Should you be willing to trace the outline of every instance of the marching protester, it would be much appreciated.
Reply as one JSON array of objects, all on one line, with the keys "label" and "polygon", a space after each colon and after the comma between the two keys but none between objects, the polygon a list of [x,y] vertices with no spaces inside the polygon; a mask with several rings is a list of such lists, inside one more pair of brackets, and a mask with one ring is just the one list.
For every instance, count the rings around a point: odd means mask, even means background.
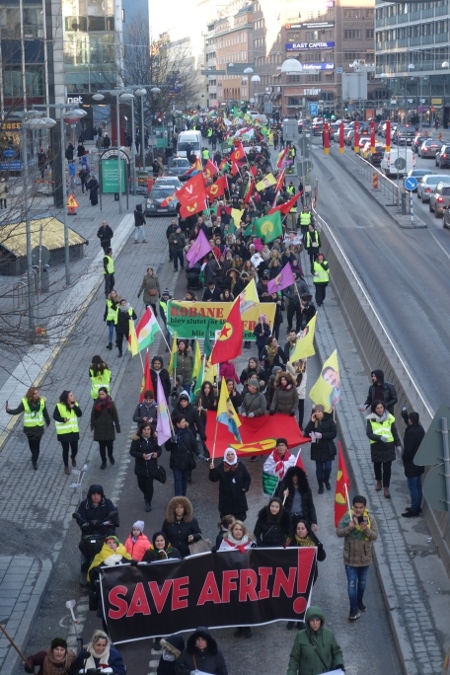
[{"label": "marching protester", "polygon": [[373,543],[378,537],[378,527],[374,516],[368,511],[366,498],[357,494],[352,501],[352,508],[340,521],[336,530],[337,536],[344,539],[343,557],[348,584],[348,594],[350,605],[349,621],[360,619],[360,612],[366,612],[367,608],[363,601],[368,571],[373,559]]},{"label": "marching protester", "polygon": [[121,299],[119,294],[115,290],[111,290],[106,299],[106,302],[104,316],[104,320],[108,327],[108,343],[105,348],[112,351],[113,345],[113,340],[115,327],[117,323],[117,317],[118,307]]},{"label": "marching protester", "polygon": [[367,421],[366,434],[370,440],[370,449],[371,457],[374,467],[376,486],[376,491],[380,491],[383,486],[385,498],[390,498],[390,484],[392,463],[395,459],[395,448],[398,447],[400,455],[401,451],[400,440],[396,426],[394,417],[386,408],[384,402],[375,400],[371,406],[371,413],[366,417]]},{"label": "marching protester", "polygon": [[258,513],[258,518],[255,525],[254,534],[258,547],[283,547],[291,529],[289,514],[282,504],[282,500],[276,497],[272,497],[269,501],[268,505],[264,506]]},{"label": "marching protester", "polygon": [[159,375],[164,392],[167,403],[170,395],[171,387],[171,383],[170,376],[168,370],[164,366],[164,362],[162,357],[156,354],[151,361],[151,376],[154,396],[157,401],[157,389],[158,377]]},{"label": "marching protester", "polygon": [[297,459],[288,449],[288,444],[286,438],[280,438],[276,440],[276,448],[269,454],[264,463],[263,470],[263,490],[265,494],[273,495],[278,485],[284,479],[288,469],[295,466]]},{"label": "marching protester", "polygon": [[329,282],[330,274],[328,262],[326,261],[323,253],[318,253],[314,262],[313,269],[313,282],[316,290],[315,293],[316,306],[321,307],[326,297],[326,289]]},{"label": "marching protester", "polygon": [[105,470],[107,466],[106,454],[108,453],[108,457],[111,465],[115,465],[115,461],[113,453],[115,436],[115,432],[120,433],[121,431],[119,419],[116,406],[105,387],[100,387],[98,394],[98,399],[94,401],[91,413],[91,430],[93,434],[93,440],[99,442],[99,450],[102,462],[100,468]]},{"label": "marching protester", "polygon": [[290,515],[292,529],[300,518],[304,519],[315,532],[318,528],[316,511],[311,491],[305,471],[299,465],[288,468],[284,477],[280,482],[275,492],[276,496],[283,500],[283,504]]},{"label": "marching protester", "polygon": [[64,473],[70,476],[70,471],[68,462],[69,458],[69,449],[71,452],[71,459],[72,467],[76,467],[76,456],[78,452],[79,433],[78,418],[82,416],[82,412],[75,398],[74,394],[71,391],[65,390],[60,395],[59,402],[55,407],[53,414],[53,418],[55,422],[57,437],[62,446],[62,452],[64,467]]},{"label": "marching protester", "polygon": [[123,348],[123,339],[128,340],[130,332],[130,321],[136,320],[137,315],[126,299],[121,298],[118,306],[116,326],[116,345],[118,349],[118,357],[121,358],[123,354],[122,350]]},{"label": "marching protester", "polygon": [[248,505],[246,495],[250,487],[251,481],[250,475],[245,465],[239,461],[235,450],[231,448],[227,448],[222,461],[215,467],[213,459],[210,463],[209,479],[213,482],[219,482],[219,503],[218,508],[221,518],[228,514],[232,515],[238,520],[245,521],[247,515]]},{"label": "marching protester", "polygon": [[255,377],[251,377],[247,382],[247,388],[248,390],[243,399],[241,407],[241,415],[245,417],[260,417],[266,414],[266,400],[264,395],[259,391],[260,387],[259,381]]},{"label": "marching protester", "polygon": [[100,240],[100,244],[106,255],[106,251],[111,247],[111,240],[114,235],[113,231],[106,220],[104,220],[101,225],[97,232],[97,236]]},{"label": "marching protester", "polygon": [[194,512],[192,504],[188,498],[180,496],[176,496],[169,500],[166,507],[165,519],[161,529],[174,548],[178,551],[183,558],[190,555],[189,545],[202,540],[202,533],[197,520],[194,516]]},{"label": "marching protester", "polygon": [[27,657],[27,659],[24,664],[24,668],[27,673],[36,673],[36,668],[39,668],[36,675],[45,675],[55,673],[61,673],[61,675],[69,675],[73,672],[76,672],[74,666],[77,657],[73,651],[68,649],[67,641],[60,637],[55,637],[51,642],[49,649],[41,651]]},{"label": "marching protester", "polygon": [[78,655],[72,671],[73,673],[77,673],[81,671],[88,672],[89,669],[95,669],[100,668],[100,671],[109,667],[114,675],[126,675],[126,668],[121,654],[112,644],[107,634],[100,630],[95,630],[90,641]]},{"label": "marching protester", "polygon": [[15,410],[10,408],[6,400],[5,410],[8,414],[13,415],[24,414],[23,421],[23,430],[28,442],[29,447],[31,454],[31,460],[33,469],[37,470],[37,464],[40,452],[40,444],[44,431],[44,422],[48,427],[50,424],[50,418],[46,406],[46,399],[40,395],[39,389],[35,387],[30,387]]},{"label": "marching protester", "polygon": [[325,619],[322,610],[317,606],[312,605],[307,610],[305,616],[305,628],[297,633],[290,655],[289,660],[287,675],[316,675],[344,668],[342,651],[334,635],[333,631],[325,627]]},{"label": "marching protester", "polygon": [[173,559],[181,559],[182,557],[178,549],[174,547],[165,533],[163,531],[154,533],[150,546],[145,553],[143,557],[142,562],[150,563],[162,560]]},{"label": "marching protester", "polygon": [[[291,536],[286,539],[285,546],[288,547],[317,547],[317,561],[321,562],[326,559],[326,554],[323,545],[320,541],[307,520],[303,519],[298,519],[291,531]],[[316,582],[318,576],[317,563],[316,565],[314,575],[313,583]],[[287,628],[289,630],[293,628],[293,622],[289,622]]]},{"label": "marching protester", "polygon": [[196,468],[196,459],[206,460],[206,458],[199,450],[197,442],[194,433],[190,429],[184,413],[177,413],[173,416],[174,432],[174,436],[165,443],[165,447],[170,453],[170,467],[173,473],[175,496],[186,496],[187,484],[190,479],[191,472]]},{"label": "marching protester", "polygon": [[149,513],[152,509],[152,503],[154,488],[153,484],[158,468],[157,460],[160,456],[162,451],[157,442],[157,435],[150,422],[148,421],[142,423],[133,437],[130,449],[130,454],[135,460],[134,472],[136,476],[139,490],[143,493],[145,504],[145,511]]},{"label": "marching protester", "polygon": [[177,661],[175,668],[176,675],[190,675],[196,672],[200,675],[203,673],[208,673],[218,675],[228,675],[228,671],[223,654],[218,648],[217,643],[206,627],[200,627],[188,638],[186,647]]},{"label": "marching protester", "polygon": [[396,391],[394,385],[388,382],[385,382],[383,370],[377,369],[371,372],[372,385],[369,388],[367,397],[365,403],[359,406],[359,410],[363,412],[376,401],[382,401],[390,414],[394,415],[394,406],[398,400]]},{"label": "marching protester", "polygon": [[160,645],[162,648],[162,652],[156,673],[156,675],[177,675],[175,669],[178,661],[185,647],[184,638],[180,635],[172,635],[164,639],[163,637],[160,641]]},{"label": "marching protester", "polygon": [[290,373],[283,371],[278,371],[275,377],[274,384],[274,391],[270,407],[270,415],[277,413],[295,416],[298,408],[298,395],[294,380]]},{"label": "marching protester", "polygon": [[332,462],[336,455],[336,449],[334,441],[337,435],[337,426],[333,419],[332,414],[324,412],[324,406],[320,405],[316,405],[313,410],[311,418],[304,430],[304,435],[311,437],[311,460],[316,463],[316,475],[319,487],[319,494],[324,494],[324,484],[327,490],[331,490],[330,478]]},{"label": "marching protester", "polygon": [[101,387],[105,387],[109,391],[112,373],[107,363],[103,361],[102,357],[98,355],[94,355],[89,368],[89,375],[91,382],[91,393],[90,391],[91,398],[96,399],[98,398],[98,392]]},{"label": "marching protester", "polygon": [[156,430],[157,418],[157,407],[153,392],[147,389],[144,393],[144,399],[137,406],[133,415],[133,421],[140,425],[145,423],[149,423],[154,431]]},{"label": "marching protester", "polygon": [[150,547],[150,543],[147,537],[144,533],[144,521],[138,519],[132,526],[130,534],[124,544],[125,549],[132,559],[140,562],[143,558],[145,553]]},{"label": "marching protester", "polygon": [[426,467],[414,465],[414,458],[424,437],[425,433],[424,429],[420,423],[419,413],[402,409],[402,417],[406,424],[404,436],[404,447],[402,455],[405,475],[406,476],[411,499],[411,506],[401,515],[406,518],[411,518],[416,517],[421,514],[422,491],[422,475]]},{"label": "marching protester", "polygon": [[[150,306],[155,317],[158,316],[157,308],[158,304],[158,300],[161,292],[159,280],[152,267],[148,267],[145,275],[143,279],[137,295],[138,299],[143,292],[143,300],[146,308]],[[136,239],[134,243],[138,243]]]}]

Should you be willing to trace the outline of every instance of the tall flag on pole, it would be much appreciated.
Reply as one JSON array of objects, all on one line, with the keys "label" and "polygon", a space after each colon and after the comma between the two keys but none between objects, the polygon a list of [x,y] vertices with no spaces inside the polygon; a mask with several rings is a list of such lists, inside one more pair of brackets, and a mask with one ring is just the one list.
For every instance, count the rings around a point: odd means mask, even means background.
[{"label": "tall flag on pole", "polygon": [[132,357],[136,355],[139,351],[138,340],[136,335],[136,331],[133,320],[130,317],[129,322],[129,334],[127,339],[128,343],[128,348],[130,352]]},{"label": "tall flag on pole", "polygon": [[337,350],[334,351],[322,366],[321,374],[311,389],[309,395],[312,401],[316,404],[323,405],[326,412],[330,412],[340,400],[341,390],[340,376],[337,355]]},{"label": "tall flag on pole", "polygon": [[271,172],[270,172],[260,181],[256,184],[256,190],[259,192],[264,190],[276,184],[277,182],[275,178]]},{"label": "tall flag on pole", "polygon": [[230,310],[226,321],[222,328],[220,333],[211,353],[210,361],[212,365],[233,359],[242,353],[242,344],[244,332],[243,322],[241,316],[240,299],[239,297],[234,301]]},{"label": "tall flag on pole", "polygon": [[147,348],[146,353],[143,374],[140,391],[139,402],[143,402],[144,398],[145,391],[149,390],[153,392],[153,386],[150,369],[150,364],[149,351]]},{"label": "tall flag on pole", "polygon": [[350,481],[344,458],[341,441],[338,441],[338,465],[335,492],[335,504],[334,517],[335,527],[337,528],[341,520],[350,508],[349,499]]},{"label": "tall flag on pole", "polygon": [[290,363],[315,355],[314,339],[317,317],[317,313],[308,323],[297,340],[293,351],[289,358]]},{"label": "tall flag on pole", "polygon": [[282,235],[282,225],[280,211],[273,212],[273,213],[254,220],[244,232],[244,236],[254,236],[259,237],[266,243],[270,242]]},{"label": "tall flag on pole", "polygon": [[285,158],[289,150],[289,148],[290,147],[286,146],[283,151],[279,154],[277,161],[277,168],[282,168]]},{"label": "tall flag on pole", "polygon": [[231,400],[226,383],[226,378],[222,377],[221,386],[217,410],[217,422],[224,424],[235,437],[238,442],[242,442],[241,436],[239,430],[241,423]]},{"label": "tall flag on pole", "polygon": [[136,333],[139,351],[148,348],[154,341],[157,335],[160,331],[160,328],[155,316],[150,307],[147,307],[136,328]]},{"label": "tall flag on pole", "polygon": [[176,372],[177,366],[177,355],[178,351],[177,336],[176,331],[173,335],[173,339],[172,343],[170,359],[169,363],[168,368],[169,375],[172,375],[175,370]]},{"label": "tall flag on pole", "polygon": [[258,305],[259,305],[259,298],[257,290],[256,283],[254,278],[252,278],[241,292],[239,295],[241,306],[241,314]]},{"label": "tall flag on pole", "polygon": [[291,199],[284,203],[277,206],[273,206],[268,212],[268,215],[274,214],[278,211],[284,214],[282,215],[287,215],[293,207],[295,207],[296,203],[301,196],[303,191],[301,191],[293,196]]},{"label": "tall flag on pole", "polygon": [[269,293],[274,293],[282,290],[295,283],[295,279],[293,275],[291,266],[288,261],[279,274],[273,279],[269,281],[267,288]]},{"label": "tall flag on pole", "polygon": [[161,381],[159,372],[157,375],[157,424],[156,428],[158,445],[160,446],[165,442],[172,437],[172,427],[171,427],[169,410],[163,387]]},{"label": "tall flag on pole", "polygon": [[211,250],[211,246],[203,230],[200,228],[198,235],[185,255],[186,259],[189,263],[189,267],[193,267],[199,260],[208,254]]},{"label": "tall flag on pole", "polygon": [[192,373],[192,379],[197,379],[201,369],[202,363],[202,357],[198,340],[196,340],[195,343],[194,353],[194,357]]}]

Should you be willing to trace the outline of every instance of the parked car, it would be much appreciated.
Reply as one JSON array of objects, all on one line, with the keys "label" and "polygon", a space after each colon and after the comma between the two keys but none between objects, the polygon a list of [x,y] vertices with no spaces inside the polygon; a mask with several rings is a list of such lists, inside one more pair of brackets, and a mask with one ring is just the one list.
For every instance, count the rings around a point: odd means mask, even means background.
[{"label": "parked car", "polygon": [[436,153],[440,150],[442,144],[438,141],[432,139],[428,139],[423,142],[418,151],[419,157],[424,158],[430,158],[434,159],[436,157]]},{"label": "parked car", "polygon": [[401,145],[411,145],[417,132],[413,126],[407,125],[398,125],[392,134],[391,140],[392,144]]},{"label": "parked car", "polygon": [[450,209],[446,208],[444,211],[443,220],[443,227],[445,228],[449,228],[450,230]]},{"label": "parked car", "polygon": [[[436,172],[426,169],[412,169],[411,172],[410,170],[405,178],[405,181],[407,177],[415,177],[419,183],[422,178],[427,175],[432,175]],[[412,191],[417,193],[417,187],[416,189]]]},{"label": "parked car", "polygon": [[322,134],[323,128],[323,122],[319,121],[315,122],[313,122],[312,127],[313,136],[319,136]]},{"label": "parked car", "polygon": [[435,165],[442,169],[443,167],[450,166],[450,145],[443,145],[437,152],[435,158]]},{"label": "parked car", "polygon": [[417,197],[424,203],[429,201],[430,195],[437,184],[442,181],[448,181],[449,177],[443,174],[428,174],[422,178],[418,185],[417,192]]},{"label": "parked car", "polygon": [[190,176],[186,174],[187,170],[191,168],[191,165],[187,158],[181,157],[173,157],[170,167],[167,167],[162,178],[166,178],[168,176],[174,176],[178,177],[181,182],[188,180]]},{"label": "parked car", "polygon": [[[336,132],[334,132],[333,136],[333,140],[337,143],[339,143],[340,133],[340,129],[338,128]],[[345,136],[351,129],[349,126],[345,125],[344,128],[344,138],[345,140]]]},{"label": "parked car", "polygon": [[175,215],[178,201],[175,195],[175,188],[168,183],[161,183],[157,181],[152,188],[146,202],[145,215],[148,216],[155,216],[162,215],[171,216]]},{"label": "parked car", "polygon": [[375,152],[372,152],[371,147],[369,142],[369,150],[367,154],[367,159],[372,165],[376,166],[380,166],[385,152],[385,146],[377,143],[374,148]]},{"label": "parked car", "polygon": [[450,177],[448,177],[447,182],[440,182],[435,188],[430,195],[429,202],[429,208],[430,212],[434,212],[436,218],[444,216],[444,211],[450,206]]},{"label": "parked car", "polygon": [[176,176],[167,176],[167,175],[156,179],[154,183],[153,187],[163,185],[167,186],[168,185],[172,187],[173,191],[178,190],[182,185],[180,179]]},{"label": "parked car", "polygon": [[428,139],[428,137],[420,134],[416,135],[411,145],[413,152],[417,154],[420,147],[424,141]]}]

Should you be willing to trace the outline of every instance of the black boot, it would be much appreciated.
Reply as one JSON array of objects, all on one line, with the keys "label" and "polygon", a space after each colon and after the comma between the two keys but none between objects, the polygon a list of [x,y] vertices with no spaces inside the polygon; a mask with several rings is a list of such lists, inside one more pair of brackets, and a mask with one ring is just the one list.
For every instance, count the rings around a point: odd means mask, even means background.
[{"label": "black boot", "polygon": [[319,488],[318,492],[319,494],[323,494],[324,492],[324,486],[323,482],[319,482]]}]

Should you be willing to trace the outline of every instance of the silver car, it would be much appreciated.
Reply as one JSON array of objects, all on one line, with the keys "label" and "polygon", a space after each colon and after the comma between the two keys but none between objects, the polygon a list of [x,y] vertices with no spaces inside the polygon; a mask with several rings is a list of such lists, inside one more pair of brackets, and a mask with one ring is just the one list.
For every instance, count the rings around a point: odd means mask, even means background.
[{"label": "silver car", "polygon": [[439,182],[448,182],[450,176],[441,174],[430,174],[423,177],[420,181],[418,185],[417,192],[417,197],[421,199],[422,203],[428,202],[431,194]]},{"label": "silver car", "polygon": [[430,195],[429,202],[429,207],[430,213],[434,211],[436,219],[444,215],[444,211],[450,206],[450,177],[448,177],[446,182],[440,182],[438,184]]}]

